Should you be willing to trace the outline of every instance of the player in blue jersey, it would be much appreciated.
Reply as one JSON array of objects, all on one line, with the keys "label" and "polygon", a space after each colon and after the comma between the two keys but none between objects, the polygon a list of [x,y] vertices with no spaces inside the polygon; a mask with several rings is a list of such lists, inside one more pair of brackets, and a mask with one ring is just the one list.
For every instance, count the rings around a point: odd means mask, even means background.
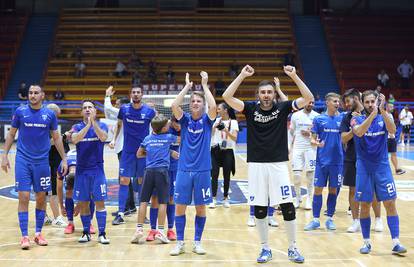
[{"label": "player in blue jersey", "polygon": [[145,162],[144,158],[137,159],[136,154],[137,151],[144,138],[149,134],[149,126],[152,119],[155,115],[155,110],[142,102],[143,93],[141,87],[133,87],[130,92],[130,96],[132,103],[122,105],[118,114],[118,118],[117,129],[115,135],[115,139],[118,137],[121,127],[123,127],[124,133],[124,139],[119,171],[120,181],[118,202],[119,207],[118,214],[111,223],[114,225],[118,225],[124,223],[124,215],[126,203],[128,196],[129,183],[131,182],[131,178],[138,179],[142,179],[144,174]]},{"label": "player in blue jersey", "polygon": [[285,65],[284,71],[295,83],[299,89],[302,97],[292,101],[284,101],[276,102],[276,93],[272,82],[264,80],[259,83],[256,93],[259,101],[243,101],[233,96],[244,79],[254,74],[254,70],[251,66],[247,65],[230,85],[223,94],[223,98],[234,110],[245,113],[247,125],[247,153],[249,188],[249,204],[254,206],[254,213],[262,247],[257,262],[264,263],[272,260],[272,253],[268,241],[268,233],[269,229],[267,216],[268,212],[268,206],[275,206],[279,204],[284,218],[287,236],[289,242],[288,255],[289,260],[298,263],[304,263],[304,258],[296,247],[296,214],[294,206],[288,167],[288,132],[287,128],[288,116],[292,111],[303,107],[313,100],[313,95],[309,89],[298,76],[294,67]]},{"label": "player in blue jersey", "polygon": [[171,145],[177,141],[177,136],[167,133],[170,126],[167,118],[166,118],[162,114],[155,116],[151,122],[151,126],[154,131],[144,139],[137,152],[137,157],[142,158],[146,157],[146,167],[140,197],[140,207],[138,217],[137,229],[131,242],[134,243],[142,243],[144,235],[143,231],[143,227],[147,206],[154,191],[157,198],[158,207],[157,211],[158,223],[158,227],[156,230],[155,238],[164,244],[171,242],[164,233],[164,224],[166,215],[167,205],[169,201],[169,196],[170,180],[169,176],[170,156],[172,152],[178,160],[178,152],[170,150]]},{"label": "player in blue jersey", "polygon": [[19,200],[18,209],[18,216],[20,229],[22,234],[21,245],[21,249],[27,249],[31,246],[28,236],[28,207],[32,185],[36,196],[36,209],[35,214],[36,222],[34,243],[45,247],[48,243],[44,238],[41,233],[45,215],[46,200],[46,192],[50,191],[51,187],[49,162],[50,134],[62,159],[62,165],[63,173],[67,173],[67,163],[61,137],[57,129],[57,118],[53,111],[42,106],[42,102],[44,98],[44,93],[41,87],[36,85],[31,85],[28,94],[29,100],[29,104],[18,107],[13,116],[11,124],[12,127],[7,135],[1,162],[1,167],[6,173],[10,167],[8,158],[8,154],[15,138],[17,131],[19,131],[15,164],[15,185]]},{"label": "player in blue jersey", "polygon": [[[184,98],[188,91],[192,88],[193,82],[190,81],[188,72],[186,75],[186,84],[172,104],[172,109],[174,116],[179,122],[181,126],[181,139],[180,156],[176,178],[174,199],[176,204],[176,215],[175,220],[177,236],[177,242],[176,246],[170,253],[171,257],[184,253],[184,233],[186,221],[186,207],[194,201],[196,211],[195,224],[195,231],[193,248],[193,252],[200,255],[207,253],[201,246],[201,239],[206,220],[206,205],[212,201],[211,190],[211,161],[210,146],[212,126],[217,113],[215,100],[208,87],[208,74],[203,71],[199,74],[203,77],[201,81],[203,92],[196,91],[192,92],[190,100],[190,113],[183,112],[180,106],[183,102]],[[206,114],[206,105],[208,109]]]},{"label": "player in blue jersey", "polygon": [[[388,158],[387,140],[388,134],[395,134],[396,130],[396,126],[387,114],[384,108],[385,102],[385,98],[382,94],[378,96],[375,91],[365,91],[362,96],[365,114],[352,119],[351,124],[355,135],[354,139],[357,159],[356,168],[356,189],[355,200],[361,202],[360,222],[362,235],[364,240],[364,244],[360,250],[361,254],[369,254],[371,250],[370,231],[371,220],[370,215],[370,208],[375,194],[378,201],[382,201],[386,210],[388,226],[391,234],[393,246],[392,253],[399,255],[406,253],[407,249],[399,242],[399,219],[396,207],[396,201],[397,193]],[[378,109],[378,102],[380,104]]]},{"label": "player in blue jersey", "polygon": [[80,243],[89,242],[91,239],[90,233],[91,213],[89,206],[91,200],[94,200],[96,207],[96,216],[99,231],[98,242],[102,244],[109,244],[110,240],[106,236],[105,230],[107,213],[104,202],[107,195],[107,186],[104,168],[103,152],[108,130],[106,124],[96,121],[96,109],[94,103],[90,100],[84,100],[82,104],[82,112],[83,121],[73,126],[72,142],[76,145],[77,157],[76,176],[74,186],[74,199],[80,206],[80,214],[83,227],[83,234],[78,240]]},{"label": "player in blue jersey", "polygon": [[333,93],[328,93],[325,97],[327,109],[326,112],[314,118],[313,122],[311,143],[317,147],[317,152],[315,173],[314,182],[314,195],[312,204],[313,220],[305,226],[304,231],[310,231],[320,228],[320,216],[322,204],[322,192],[324,187],[329,186],[329,191],[327,201],[327,219],[325,223],[326,229],[331,230],[337,230],[332,218],[335,212],[337,196],[337,190],[341,187],[342,181],[343,151],[341,140],[340,127],[342,116],[338,114],[338,110],[340,103],[340,95]]}]

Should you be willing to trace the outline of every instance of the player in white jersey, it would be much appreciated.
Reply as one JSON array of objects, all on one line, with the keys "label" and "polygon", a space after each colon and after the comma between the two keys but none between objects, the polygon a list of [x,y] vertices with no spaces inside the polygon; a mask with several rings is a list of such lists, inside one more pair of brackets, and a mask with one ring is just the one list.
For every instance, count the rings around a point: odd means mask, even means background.
[{"label": "player in white jersey", "polygon": [[314,104],[313,100],[301,110],[292,114],[291,118],[290,131],[293,137],[292,165],[293,179],[296,195],[295,208],[299,207],[301,200],[301,185],[302,171],[305,170],[307,183],[307,198],[305,206],[306,210],[312,210],[313,184],[316,157],[316,148],[311,145],[311,139],[310,139],[313,120],[319,113],[313,111]]}]

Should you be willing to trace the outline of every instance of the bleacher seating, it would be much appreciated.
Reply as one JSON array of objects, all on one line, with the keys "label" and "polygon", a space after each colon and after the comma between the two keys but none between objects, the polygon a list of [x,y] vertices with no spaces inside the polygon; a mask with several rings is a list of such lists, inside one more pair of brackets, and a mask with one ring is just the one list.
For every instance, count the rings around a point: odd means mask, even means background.
[{"label": "bleacher seating", "polygon": [[397,99],[402,100],[412,100],[414,94],[409,90],[404,91],[399,89],[399,76],[397,72],[397,67],[406,59],[414,61],[414,53],[414,16],[326,16],[322,18],[324,23],[331,52],[332,59],[336,69],[338,81],[342,90],[353,87],[361,89],[373,89],[377,86],[376,78],[381,69],[385,69],[390,76],[391,88]]},{"label": "bleacher seating", "polygon": [[[136,50],[145,67],[140,70],[141,76],[145,77],[148,69],[147,64],[152,58],[158,63],[158,82],[163,84],[165,72],[170,64],[176,75],[177,83],[184,83],[185,72],[189,72],[193,81],[200,83],[199,71],[204,70],[209,73],[209,82],[211,86],[224,73],[224,81],[227,86],[232,80],[228,74],[230,64],[235,60],[242,66],[250,63],[256,70],[257,74],[245,81],[238,92],[238,96],[245,98],[254,98],[254,91],[259,81],[265,79],[273,80],[273,76],[279,76],[283,90],[290,96],[296,96],[299,92],[294,84],[282,71],[283,56],[295,45],[287,9],[200,9],[190,12],[159,12],[154,9],[120,9],[65,9],[61,13],[54,44],[60,46],[65,54],[64,58],[56,58],[51,55],[44,80],[44,87],[47,93],[52,94],[59,86],[65,93],[65,100],[79,100],[86,96],[102,101],[107,85],[114,84],[118,95],[126,95],[131,86],[131,74],[120,79],[112,75],[119,57],[126,66],[132,50]],[[71,56],[75,46],[80,46],[84,53],[83,61],[86,65],[86,76],[82,78],[74,78],[74,66],[78,59]],[[141,83],[150,83],[144,78]]]},{"label": "bleacher seating", "polygon": [[20,45],[20,42],[23,36],[27,22],[28,18],[27,14],[4,13],[0,13],[0,101],[5,95],[7,86],[14,64]]}]

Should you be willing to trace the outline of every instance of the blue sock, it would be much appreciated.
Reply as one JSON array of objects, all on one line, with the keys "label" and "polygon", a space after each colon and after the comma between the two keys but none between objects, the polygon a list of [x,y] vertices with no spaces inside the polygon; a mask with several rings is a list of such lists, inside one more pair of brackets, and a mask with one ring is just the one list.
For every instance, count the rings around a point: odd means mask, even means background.
[{"label": "blue sock", "polygon": [[315,195],[314,193],[312,205],[313,217],[316,218],[320,218],[320,214],[322,206],[322,195]]},{"label": "blue sock", "polygon": [[95,204],[93,200],[91,200],[89,205],[90,211],[91,222],[93,220],[95,211]]},{"label": "blue sock", "polygon": [[68,221],[69,221],[73,222],[74,206],[73,198],[66,198],[65,201],[65,207],[67,215]]},{"label": "blue sock", "polygon": [[250,214],[249,212],[250,216],[254,216],[254,206],[251,205],[250,208]]},{"label": "blue sock", "polygon": [[335,194],[328,194],[327,203],[327,216],[332,217],[334,215],[336,206],[337,199],[337,195]]},{"label": "blue sock", "polygon": [[206,217],[195,216],[195,230],[194,241],[200,241],[203,233],[204,228],[206,221]]},{"label": "blue sock", "polygon": [[91,221],[90,217],[91,218],[89,214],[87,215],[83,215],[79,216],[81,217],[82,224],[83,226],[83,230],[84,232],[89,234],[90,232],[90,227]]},{"label": "blue sock", "polygon": [[103,211],[96,211],[96,217],[98,225],[99,233],[99,235],[101,235],[105,232],[106,224],[107,211],[105,210],[101,210]]},{"label": "blue sock", "polygon": [[35,213],[36,224],[35,229],[35,233],[40,233],[42,229],[44,222],[45,214],[45,210],[41,210],[37,209],[36,208]]},{"label": "blue sock", "polygon": [[119,208],[119,212],[124,212],[125,210],[126,205],[126,201],[128,197],[128,195],[129,185],[124,185],[120,184],[119,189],[119,198],[118,202]]},{"label": "blue sock", "polygon": [[392,239],[399,238],[399,219],[398,215],[394,216],[387,216],[387,222],[391,235]]},{"label": "blue sock", "polygon": [[274,214],[275,208],[270,206],[268,208],[268,214],[267,212],[268,217],[272,217]]},{"label": "blue sock", "polygon": [[150,225],[152,230],[156,230],[157,228],[158,209],[159,208],[150,208]]},{"label": "blue sock", "polygon": [[175,204],[168,204],[167,207],[167,217],[168,225],[168,229],[172,229],[174,227],[175,213]]},{"label": "blue sock", "polygon": [[366,218],[360,218],[360,221],[361,231],[364,239],[369,239],[370,237],[371,219],[370,217]]},{"label": "blue sock", "polygon": [[28,216],[29,216],[27,211],[25,212],[18,212],[18,216],[20,229],[22,234],[22,236],[28,236]]},{"label": "blue sock", "polygon": [[186,216],[184,215],[180,216],[175,216],[175,222],[176,228],[177,240],[179,241],[183,241],[184,239],[184,233],[186,221]]}]

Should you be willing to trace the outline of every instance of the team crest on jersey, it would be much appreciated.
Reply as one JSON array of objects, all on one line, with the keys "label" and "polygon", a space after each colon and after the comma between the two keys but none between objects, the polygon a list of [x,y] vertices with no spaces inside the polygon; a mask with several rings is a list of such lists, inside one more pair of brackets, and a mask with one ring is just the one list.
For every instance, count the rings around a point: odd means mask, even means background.
[{"label": "team crest on jersey", "polygon": [[384,122],[383,121],[379,121],[378,124],[381,128],[384,126]]},{"label": "team crest on jersey", "polygon": [[145,114],[141,114],[141,119],[145,119]]},{"label": "team crest on jersey", "polygon": [[338,127],[339,127],[341,123],[342,122],[338,121],[336,122]]},{"label": "team crest on jersey", "polygon": [[42,118],[45,122],[46,121],[48,117],[45,113],[43,116],[42,114]]}]

